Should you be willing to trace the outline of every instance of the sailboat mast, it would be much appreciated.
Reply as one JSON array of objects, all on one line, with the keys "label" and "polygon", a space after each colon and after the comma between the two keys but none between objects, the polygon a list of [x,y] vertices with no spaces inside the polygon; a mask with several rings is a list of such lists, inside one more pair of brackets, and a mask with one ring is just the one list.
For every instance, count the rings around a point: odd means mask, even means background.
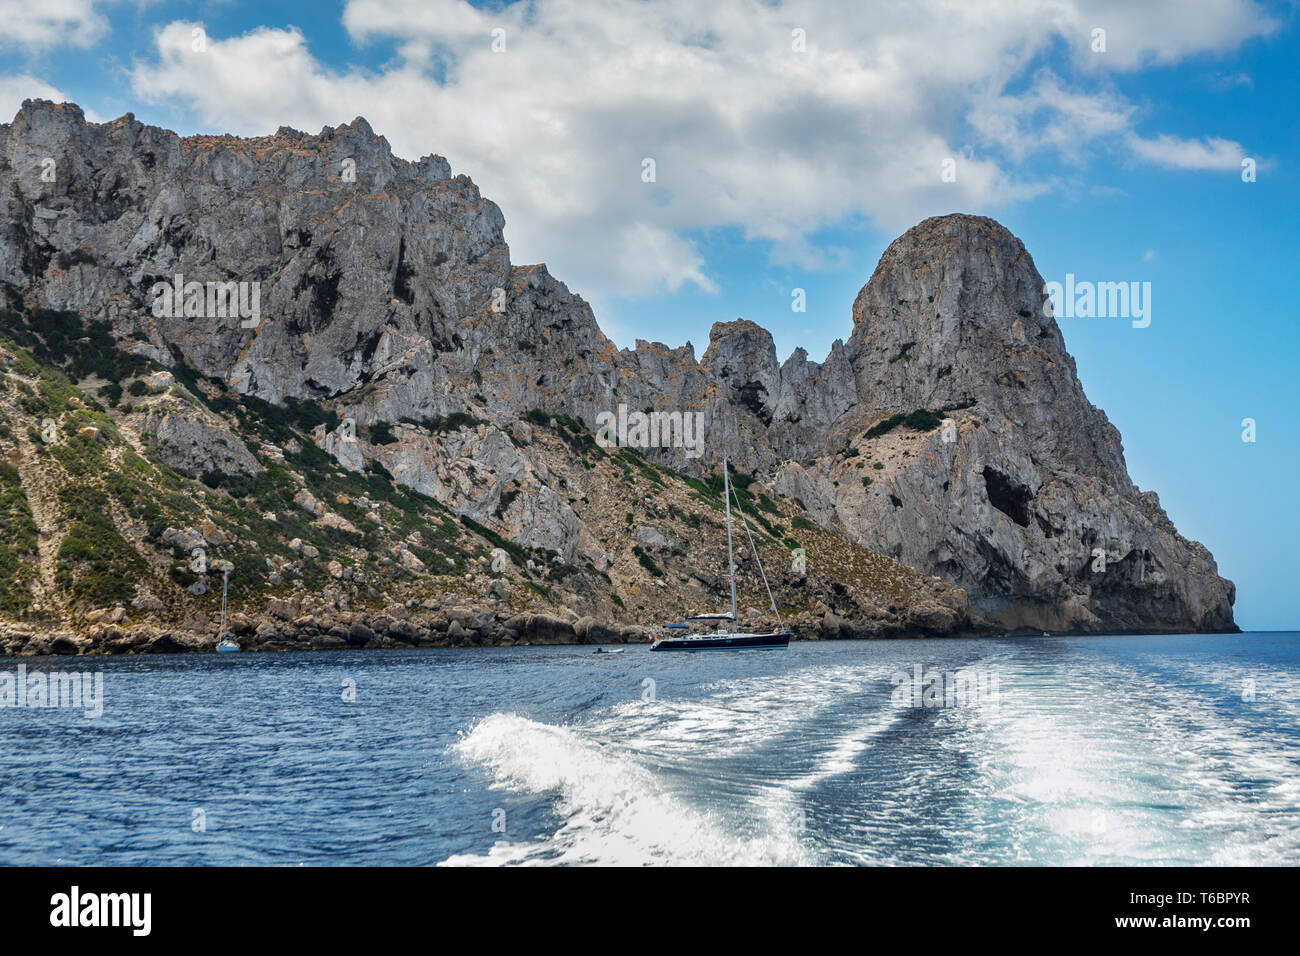
[{"label": "sailboat mast", "polygon": [[225,631],[227,600],[228,581],[229,569],[223,569],[223,589],[221,611],[220,637],[224,637]]},{"label": "sailboat mast", "polygon": [[723,466],[724,488],[724,500],[727,529],[727,541],[731,597],[732,625],[731,629],[732,633],[736,633],[737,627],[737,607],[731,522],[729,477],[727,460],[724,455]]}]

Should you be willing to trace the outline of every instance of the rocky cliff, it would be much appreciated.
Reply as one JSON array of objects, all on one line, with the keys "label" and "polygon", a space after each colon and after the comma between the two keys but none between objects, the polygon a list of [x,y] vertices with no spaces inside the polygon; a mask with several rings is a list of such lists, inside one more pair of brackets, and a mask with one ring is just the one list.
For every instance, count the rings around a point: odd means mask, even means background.
[{"label": "rocky cliff", "polygon": [[[362,476],[380,472],[512,544],[544,551],[608,577],[628,555],[627,532],[593,496],[590,475],[614,462],[623,474],[635,463],[594,443],[595,423],[651,410],[702,416],[705,438],[699,458],[680,447],[646,448],[634,468],[707,481],[725,454],[781,516],[768,537],[784,547],[797,519],[850,546],[946,582],[950,615],[930,613],[938,630],[1029,628],[1056,631],[1231,630],[1234,592],[1205,548],[1178,535],[1153,494],[1140,492],[1128,478],[1118,433],[1085,397],[1055,321],[1043,311],[1043,283],[1022,243],[992,220],[958,214],[925,221],[892,243],[853,307],[853,333],[818,364],[799,349],[781,364],[767,332],[746,320],[715,325],[705,354],[648,342],[620,351],[602,334],[588,305],[541,267],[511,264],[500,210],[437,155],[412,162],[397,158],[362,118],[313,136],[285,128],[263,138],[183,137],[125,118],[88,124],[77,107],[30,100],[0,135],[0,188],[6,221],[0,240],[0,275],[29,308],[71,312],[108,329],[118,349],[141,361],[140,375],[170,367],[244,408],[319,408],[323,415],[300,434],[331,456],[331,468]],[[131,411],[126,429],[149,459],[181,476],[256,475],[274,462],[240,431],[250,424],[201,393],[193,403]],[[873,607],[904,622],[873,598],[835,607],[832,568],[820,568],[830,601],[782,597],[837,631]],[[632,517],[641,555],[675,530]],[[539,430],[561,440],[540,458],[530,442]]]}]

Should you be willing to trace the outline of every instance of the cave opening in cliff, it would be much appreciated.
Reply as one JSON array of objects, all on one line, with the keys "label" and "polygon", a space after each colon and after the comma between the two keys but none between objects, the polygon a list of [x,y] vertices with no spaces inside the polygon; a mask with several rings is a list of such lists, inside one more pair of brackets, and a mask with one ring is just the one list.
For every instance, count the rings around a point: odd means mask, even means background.
[{"label": "cave opening in cliff", "polygon": [[1029,525],[1029,504],[1032,499],[1032,494],[1027,486],[1017,482],[993,468],[986,466],[983,471],[988,498],[992,505],[1020,526],[1025,527]]}]

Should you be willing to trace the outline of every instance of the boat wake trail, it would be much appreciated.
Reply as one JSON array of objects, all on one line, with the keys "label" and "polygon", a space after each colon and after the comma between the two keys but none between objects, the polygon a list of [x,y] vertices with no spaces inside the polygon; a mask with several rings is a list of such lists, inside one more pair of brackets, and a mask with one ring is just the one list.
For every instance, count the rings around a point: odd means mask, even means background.
[{"label": "boat wake trail", "polygon": [[484,718],[454,746],[459,758],[490,773],[493,786],[518,793],[554,794],[556,813],[564,822],[550,838],[524,843],[500,841],[485,855],[455,855],[440,865],[580,864],[617,865],[674,864],[713,865],[795,865],[806,862],[792,834],[769,833],[747,838],[728,831],[710,814],[696,810],[665,790],[660,780],[631,754],[597,744],[576,729],[540,723],[515,714],[497,713]]},{"label": "boat wake trail", "polygon": [[[1233,865],[1284,864],[1296,859],[1299,787],[1293,726],[1270,715],[1261,719],[1250,709],[1232,708],[1199,689],[1169,679],[1170,664],[1140,659],[1132,664],[1101,664],[1051,683],[1027,672],[1009,677],[1008,705],[996,713],[974,713],[954,729],[949,741],[969,754],[975,773],[968,787],[981,832],[997,835],[993,845],[970,844],[968,862],[1003,857],[1005,862],[1051,862],[1066,865]],[[1202,667],[1193,677],[1210,685]],[[1234,687],[1239,681],[1230,675],[1222,682]]]},{"label": "boat wake trail", "polygon": [[445,864],[608,864],[763,865],[780,864],[1107,865],[1288,864],[1300,847],[1300,734],[1293,704],[1300,677],[1288,666],[1225,661],[1209,665],[1126,651],[1123,645],[998,645],[943,649],[949,669],[976,667],[1001,675],[998,699],[938,708],[899,707],[893,700],[896,673],[909,671],[894,647],[868,648],[873,660],[729,675],[691,685],[669,669],[659,683],[672,693],[586,709],[561,726],[502,711],[480,720],[454,746],[455,756],[523,808],[525,821],[495,843],[462,843]]}]

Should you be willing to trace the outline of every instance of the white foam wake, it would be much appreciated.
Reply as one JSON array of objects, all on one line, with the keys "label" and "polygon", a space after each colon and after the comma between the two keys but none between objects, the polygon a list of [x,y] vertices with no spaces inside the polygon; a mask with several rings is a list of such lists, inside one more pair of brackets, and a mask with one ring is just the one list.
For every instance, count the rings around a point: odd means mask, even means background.
[{"label": "white foam wake", "polygon": [[[975,755],[976,778],[968,787],[980,808],[1003,807],[1026,859],[1093,865],[1175,864],[1278,865],[1295,860],[1300,778],[1284,728],[1250,728],[1207,703],[1203,693],[1127,665],[1097,665],[1062,682],[1019,687],[1014,677],[1004,685],[1001,710],[960,712],[966,723],[954,737],[954,744]],[[1223,683],[1236,687],[1239,678],[1230,674]]]},{"label": "white foam wake", "polygon": [[441,865],[556,864],[637,865],[656,864],[717,865],[794,865],[807,862],[792,832],[763,833],[750,837],[727,832],[713,815],[690,807],[666,790],[660,780],[629,753],[596,744],[574,729],[540,723],[515,714],[497,713],[483,719],[454,747],[460,758],[491,773],[494,787],[535,794],[555,794],[557,813],[564,822],[549,839],[525,844],[501,840],[485,856],[457,855]]}]

